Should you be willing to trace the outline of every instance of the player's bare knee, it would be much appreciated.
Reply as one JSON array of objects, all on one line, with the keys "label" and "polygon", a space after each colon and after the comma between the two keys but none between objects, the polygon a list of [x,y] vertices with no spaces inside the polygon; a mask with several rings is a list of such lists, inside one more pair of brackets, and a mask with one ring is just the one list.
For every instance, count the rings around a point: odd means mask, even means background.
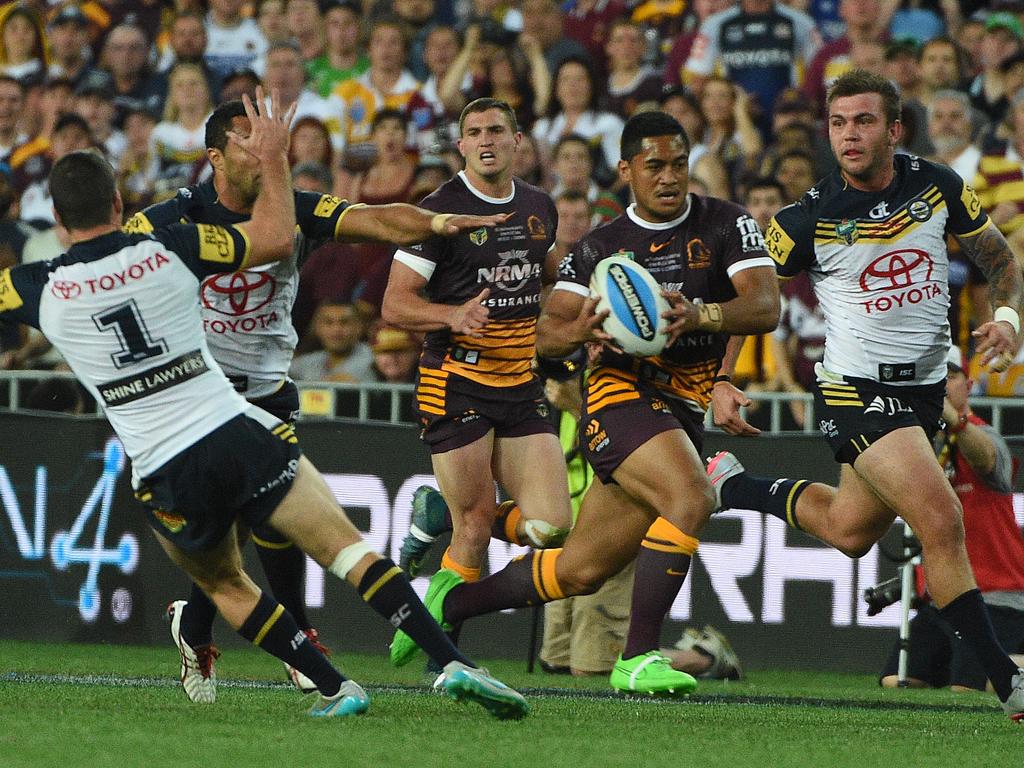
[{"label": "player's bare knee", "polygon": [[915,534],[921,542],[924,552],[949,551],[958,551],[963,549],[965,545],[965,533],[961,514],[956,510],[934,514],[913,529]]},{"label": "player's bare knee", "polygon": [[571,573],[560,575],[558,581],[565,597],[587,595],[597,592],[608,578],[606,571],[598,564],[588,564],[572,569]]},{"label": "player's bare knee", "polygon": [[454,526],[453,540],[459,541],[478,546],[485,547],[489,541],[494,520],[493,511],[475,510],[461,514]]},{"label": "player's bare knee", "polygon": [[857,533],[853,534],[842,535],[835,540],[831,542],[835,548],[851,559],[856,559],[862,557],[867,554],[876,542],[876,539]]}]

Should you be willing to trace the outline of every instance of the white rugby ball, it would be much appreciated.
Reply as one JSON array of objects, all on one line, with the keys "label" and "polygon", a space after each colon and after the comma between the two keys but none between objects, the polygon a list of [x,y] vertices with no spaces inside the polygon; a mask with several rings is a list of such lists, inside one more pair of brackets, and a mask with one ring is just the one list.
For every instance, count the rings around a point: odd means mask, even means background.
[{"label": "white rugby ball", "polygon": [[669,304],[661,295],[661,287],[647,269],[625,256],[612,255],[599,261],[591,277],[590,291],[600,299],[595,310],[599,313],[607,309],[609,313],[603,324],[603,328],[626,353],[642,356],[658,355],[663,349],[668,338],[662,331],[668,323],[661,314],[669,309]]}]

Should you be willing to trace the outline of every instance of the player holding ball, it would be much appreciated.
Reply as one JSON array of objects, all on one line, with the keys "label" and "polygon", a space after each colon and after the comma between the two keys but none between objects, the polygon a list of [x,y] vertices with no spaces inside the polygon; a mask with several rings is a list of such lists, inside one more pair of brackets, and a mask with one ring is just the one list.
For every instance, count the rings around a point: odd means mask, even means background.
[{"label": "player holding ball", "polygon": [[[584,499],[578,521],[563,549],[535,550],[493,575],[471,585],[445,569],[434,576],[425,601],[436,619],[453,624],[475,615],[593,592],[636,557],[636,576],[627,644],[611,675],[611,685],[620,691],[650,694],[684,694],[696,688],[695,679],[674,669],[658,649],[662,622],[683,583],[700,534],[717,502],[700,457],[705,409],[714,401],[717,423],[732,434],[757,434],[738,414],[744,396],[728,382],[737,346],[728,336],[765,333],[776,326],[780,309],[776,274],[756,222],[737,204],[688,194],[688,141],[680,124],[665,113],[651,112],[631,117],[622,133],[619,172],[637,200],[624,215],[586,236],[559,265],[559,276],[538,324],[537,353],[550,357],[565,356],[589,341],[605,344],[589,376],[580,426],[582,452],[597,474]],[[400,632],[392,646],[392,661],[402,664],[413,656],[416,646]],[[665,341],[663,350],[651,356],[649,331],[652,320]],[[655,286],[661,287],[663,317],[657,318]],[[646,268],[655,282],[648,283],[641,268]],[[591,277],[599,296],[591,296]]]}]

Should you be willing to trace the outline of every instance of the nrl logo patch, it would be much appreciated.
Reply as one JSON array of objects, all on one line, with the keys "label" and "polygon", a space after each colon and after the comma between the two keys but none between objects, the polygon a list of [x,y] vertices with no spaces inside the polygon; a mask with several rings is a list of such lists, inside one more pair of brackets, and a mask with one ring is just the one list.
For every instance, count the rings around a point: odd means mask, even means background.
[{"label": "nrl logo patch", "polygon": [[487,241],[488,237],[486,228],[482,228],[475,230],[469,234],[469,238],[472,243],[477,246],[482,246]]},{"label": "nrl logo patch", "polygon": [[857,225],[856,219],[851,221],[844,219],[836,225],[836,237],[851,246],[858,238]]},{"label": "nrl logo patch", "polygon": [[612,255],[626,258],[635,261],[635,252],[621,249]]},{"label": "nrl logo patch", "polygon": [[908,207],[908,215],[913,221],[922,222],[927,220],[931,217],[932,211],[932,207],[926,200],[918,199],[910,203]]}]

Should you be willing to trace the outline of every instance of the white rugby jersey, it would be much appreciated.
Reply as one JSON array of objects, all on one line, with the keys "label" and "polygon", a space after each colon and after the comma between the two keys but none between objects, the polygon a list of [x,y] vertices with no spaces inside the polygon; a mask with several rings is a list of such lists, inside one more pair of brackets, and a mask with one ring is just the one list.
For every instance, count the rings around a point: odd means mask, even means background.
[{"label": "white rugby jersey", "polygon": [[[204,279],[199,291],[203,326],[211,351],[229,379],[247,399],[254,400],[273,394],[287,378],[298,338],[290,317],[298,286],[300,258],[320,241],[336,239],[341,218],[352,206],[337,197],[296,190],[294,194],[298,229],[292,258],[238,272],[214,274]],[[177,222],[193,222],[228,226],[248,220],[249,216],[229,210],[220,203],[211,179],[200,184],[180,189],[174,198],[151,206],[131,218],[125,225],[125,231],[143,233]]]},{"label": "white rugby jersey", "polygon": [[895,177],[887,189],[879,193],[863,192],[847,185],[838,170],[807,192],[800,201],[781,210],[770,223],[765,237],[768,253],[775,259],[779,276],[791,277],[807,269],[826,320],[824,367],[834,373],[897,385],[918,385],[939,382],[946,377],[945,355],[950,345],[947,234],[973,235],[991,224],[973,189],[947,167],[907,155],[895,156]]},{"label": "white rugby jersey", "polygon": [[199,280],[209,274],[238,269],[248,251],[247,239],[241,230],[207,225],[175,225],[148,235],[132,235],[117,231],[72,246],[66,254],[50,261],[18,266],[0,271],[0,312],[40,329],[62,354],[77,377],[99,403],[132,460],[134,479],[144,478],[185,449],[249,407],[247,402],[233,390],[207,347],[198,302]]}]

